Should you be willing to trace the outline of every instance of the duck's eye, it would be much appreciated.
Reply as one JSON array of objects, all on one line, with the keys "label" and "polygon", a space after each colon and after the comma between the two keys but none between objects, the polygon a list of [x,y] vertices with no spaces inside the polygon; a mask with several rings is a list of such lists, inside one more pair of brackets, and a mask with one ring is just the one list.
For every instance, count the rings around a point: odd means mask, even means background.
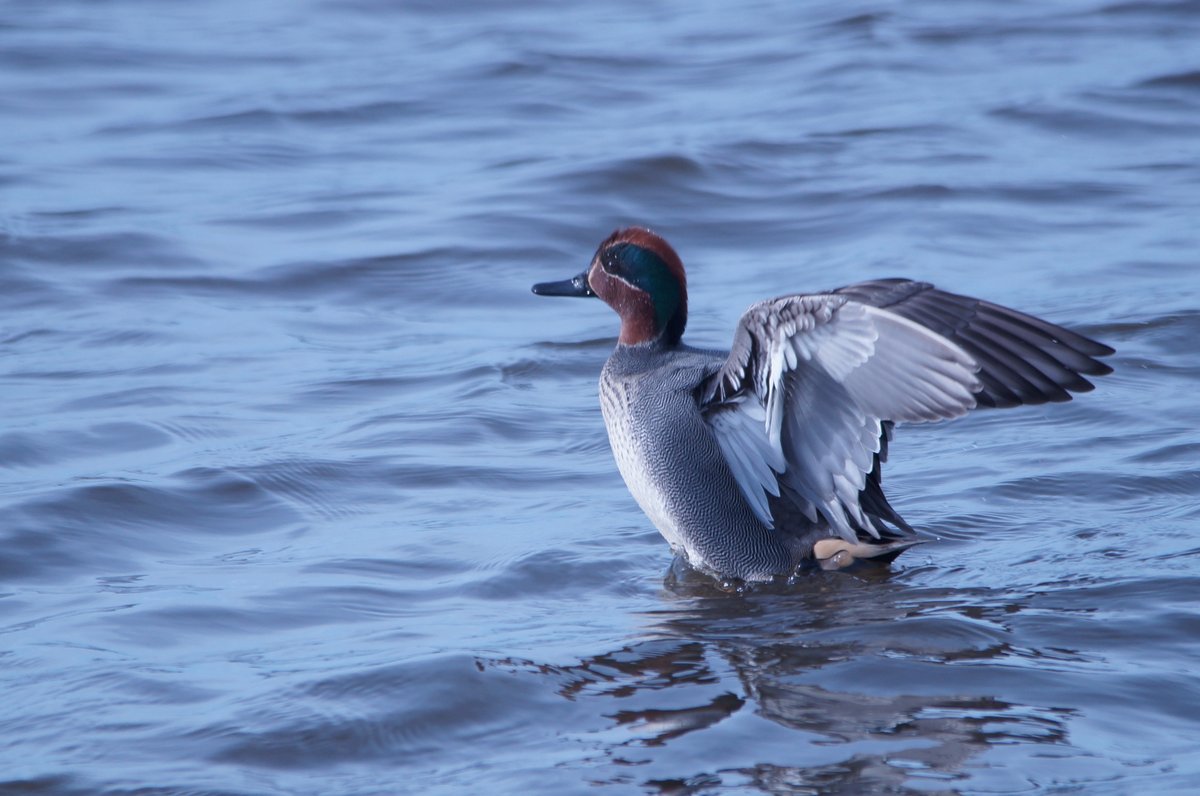
[{"label": "duck's eye", "polygon": [[630,253],[630,246],[625,243],[619,243],[608,247],[601,253],[600,260],[603,269],[608,273],[616,275],[623,275],[628,273],[628,261]]}]

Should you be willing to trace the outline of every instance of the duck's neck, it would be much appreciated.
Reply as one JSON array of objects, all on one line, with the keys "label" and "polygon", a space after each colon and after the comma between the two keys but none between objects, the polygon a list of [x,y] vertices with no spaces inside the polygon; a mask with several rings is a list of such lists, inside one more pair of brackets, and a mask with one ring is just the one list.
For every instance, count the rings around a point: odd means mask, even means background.
[{"label": "duck's neck", "polygon": [[639,306],[621,314],[621,323],[618,343],[627,346],[636,346],[649,345],[664,340],[663,330],[658,327],[653,307],[647,294],[643,293],[636,293],[636,295],[645,301],[638,300]]}]

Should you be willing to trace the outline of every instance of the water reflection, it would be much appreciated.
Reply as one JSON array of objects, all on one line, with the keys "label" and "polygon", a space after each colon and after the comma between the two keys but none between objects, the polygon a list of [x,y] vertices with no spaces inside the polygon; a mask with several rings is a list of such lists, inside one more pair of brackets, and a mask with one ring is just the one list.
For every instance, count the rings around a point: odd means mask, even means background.
[{"label": "water reflection", "polygon": [[694,707],[664,710],[647,709],[641,710],[620,711],[612,716],[618,725],[630,725],[625,728],[637,736],[639,745],[659,746],[686,733],[707,728],[726,718],[745,705],[745,700],[728,692],[715,697],[707,704]]},{"label": "water reflection", "polygon": [[[728,595],[708,581],[674,570],[667,580],[663,607],[648,614],[643,640],[563,667],[511,659],[488,661],[488,665],[546,676],[561,697],[593,706],[599,721],[600,764],[625,768],[623,779],[662,794],[698,793],[738,785],[773,793],[857,792],[862,787],[908,793],[971,778],[986,766],[979,758],[990,749],[1013,744],[1069,745],[1067,723],[1074,710],[1008,698],[1013,681],[1039,679],[1035,660],[1071,660],[1070,650],[1051,652],[1014,648],[1003,620],[1027,608],[982,590],[975,593],[911,587],[885,570],[856,575],[815,573],[786,588]],[[629,780],[629,768],[647,775]]]}]

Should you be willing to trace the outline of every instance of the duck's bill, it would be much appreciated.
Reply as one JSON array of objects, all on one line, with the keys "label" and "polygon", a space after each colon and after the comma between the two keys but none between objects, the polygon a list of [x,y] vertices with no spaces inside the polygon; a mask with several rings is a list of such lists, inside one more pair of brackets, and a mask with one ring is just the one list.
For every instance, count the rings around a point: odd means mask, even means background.
[{"label": "duck's bill", "polygon": [[537,283],[531,288],[534,294],[546,296],[592,297],[596,295],[589,286],[587,278],[586,271],[571,279],[554,282]]}]

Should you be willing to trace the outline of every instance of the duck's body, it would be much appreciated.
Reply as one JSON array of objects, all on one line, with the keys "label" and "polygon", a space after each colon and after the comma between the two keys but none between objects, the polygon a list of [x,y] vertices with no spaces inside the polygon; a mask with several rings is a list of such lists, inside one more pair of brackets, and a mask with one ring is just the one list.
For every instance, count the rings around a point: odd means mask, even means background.
[{"label": "duck's body", "polygon": [[601,297],[622,316],[621,336],[599,379],[601,405],[616,462],[633,496],[670,545],[693,566],[716,576],[761,581],[788,575],[808,561],[833,569],[863,558],[889,560],[918,540],[882,494],[880,470],[893,423],[951,419],[975,407],[1069,400],[1070,392],[1092,389],[1080,374],[1101,375],[1111,370],[1093,358],[1113,352],[1109,347],[1021,313],[903,279],[869,282],[822,294],[787,296],[753,305],[742,318],[730,352],[702,351],[681,343],[686,319],[686,280],[680,259],[663,239],[645,229],[618,230],[600,246],[588,270],[570,281],[535,285],[535,294]]},{"label": "duck's body", "polygon": [[759,580],[793,569],[795,561],[785,537],[766,528],[747,504],[711,430],[697,407],[696,388],[720,369],[726,358],[720,354],[681,346],[669,349],[659,346],[618,346],[605,364],[600,379],[600,402],[613,453],[620,471],[633,496],[673,549],[694,565],[720,575]]}]

